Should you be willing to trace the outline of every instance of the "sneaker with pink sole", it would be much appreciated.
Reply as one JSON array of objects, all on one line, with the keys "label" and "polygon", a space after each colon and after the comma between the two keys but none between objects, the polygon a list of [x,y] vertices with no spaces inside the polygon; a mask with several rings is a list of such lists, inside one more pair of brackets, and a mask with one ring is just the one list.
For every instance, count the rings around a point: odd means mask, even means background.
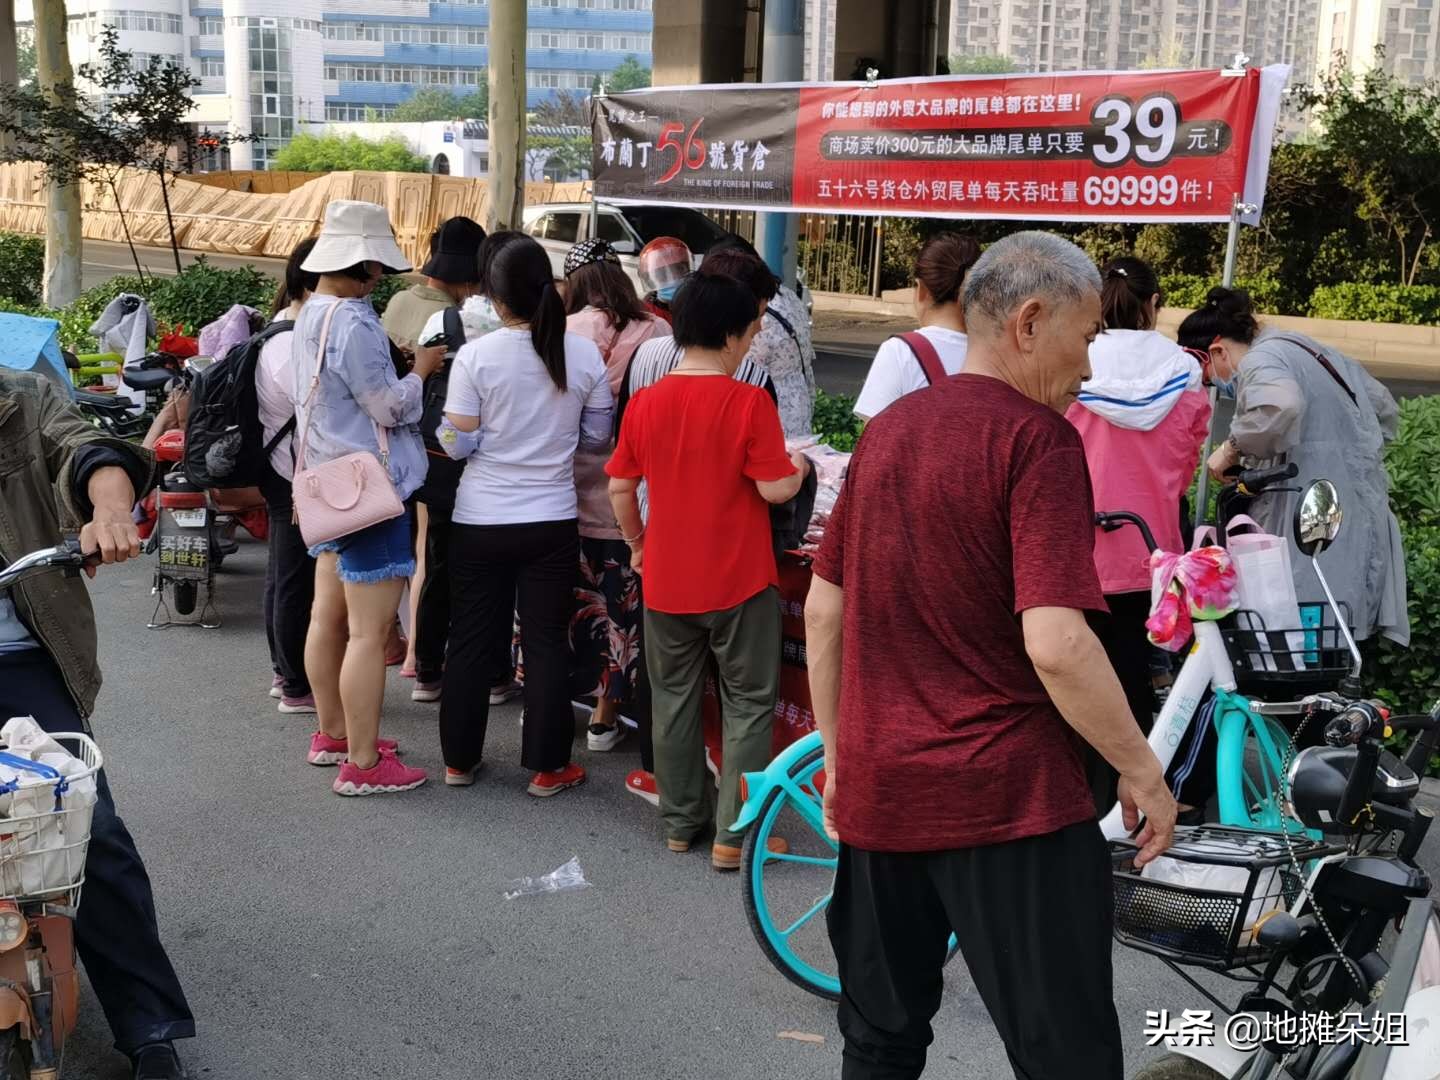
[{"label": "sneaker with pink sole", "polygon": [[[348,739],[334,739],[321,731],[317,731],[312,736],[310,748],[307,754],[307,760],[311,765],[326,766],[339,765],[348,759]],[[377,743],[377,750],[394,754],[398,752],[398,743],[392,739],[378,738]]]},{"label": "sneaker with pink sole", "polygon": [[348,761],[341,765],[339,773],[332,785],[332,791],[343,796],[362,796],[386,793],[396,793],[416,788],[426,782],[427,776],[424,770],[404,765],[397,757],[394,750],[381,748],[376,766],[363,770]]},{"label": "sneaker with pink sole", "polygon": [[300,697],[291,697],[287,695],[282,696],[276,710],[282,714],[315,714],[317,710],[313,694]]}]

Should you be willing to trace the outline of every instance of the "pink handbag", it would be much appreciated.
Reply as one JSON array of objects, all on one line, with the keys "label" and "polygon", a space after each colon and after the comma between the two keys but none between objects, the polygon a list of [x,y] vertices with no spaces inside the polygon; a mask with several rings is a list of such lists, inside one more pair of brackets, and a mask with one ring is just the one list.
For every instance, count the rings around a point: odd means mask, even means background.
[{"label": "pink handbag", "polygon": [[319,385],[331,321],[339,303],[330,306],[322,326],[316,370],[305,403],[306,422],[302,425],[296,456],[296,468],[292,485],[293,505],[303,539],[310,546],[348,536],[370,526],[398,517],[405,512],[388,471],[388,435],[385,428],[375,425],[380,451],[379,457],[369,451],[358,451],[313,467],[305,467],[305,454],[311,405]]}]

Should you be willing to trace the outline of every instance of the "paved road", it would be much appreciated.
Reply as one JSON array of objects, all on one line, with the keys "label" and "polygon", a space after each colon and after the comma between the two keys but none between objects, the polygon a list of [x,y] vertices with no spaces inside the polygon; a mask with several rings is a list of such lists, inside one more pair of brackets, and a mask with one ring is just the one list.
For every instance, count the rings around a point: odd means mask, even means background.
[{"label": "paved road", "polygon": [[[266,695],[268,665],[259,610],[265,552],[246,543],[221,576],[222,629],[150,631],[149,561],[103,572],[93,585],[107,679],[95,720],[121,810],[138,839],[154,881],[163,931],[199,1018],[201,1036],[185,1048],[195,1076],[212,1080],[411,1080],[651,1078],[679,1080],[752,1077],[816,1080],[838,1076],[840,1049],[831,1006],[797,991],[767,967],[744,922],[738,878],[712,873],[703,854],[669,855],[653,810],[621,789],[623,776],[637,764],[632,744],[607,755],[576,753],[592,772],[589,785],[543,803],[524,795],[515,706],[494,711],[486,772],[471,790],[432,785],[402,796],[345,801],[328,792],[331,773],[304,764],[307,720],[278,715]],[[972,1080],[1010,1077],[1002,1049],[960,963],[951,967],[928,1076]],[[1116,949],[1116,998],[1132,1070],[1151,1055],[1142,1038],[1146,1008],[1202,1008],[1199,997],[1147,957]],[[440,769],[434,707],[409,703],[406,683],[391,674],[385,725],[422,767]],[[114,1080],[126,1076],[88,989],[67,1076]],[[509,879],[548,872],[577,854],[593,887],[582,892],[506,902],[499,891]],[[821,1034],[823,1046],[779,1038],[782,1030]],[[1426,861],[1440,871],[1440,837],[1434,838]]]},{"label": "paved road", "polygon": [[[125,244],[86,239],[83,246],[82,287],[89,288],[118,275],[135,275],[136,269],[130,250]],[[262,259],[210,253],[201,253],[182,249],[181,254],[182,265],[189,265],[201,254],[214,265],[228,267],[252,265],[277,278],[283,275],[284,260]],[[150,247],[140,246],[135,249],[145,270],[167,276],[175,274],[174,255],[168,247]]]}]

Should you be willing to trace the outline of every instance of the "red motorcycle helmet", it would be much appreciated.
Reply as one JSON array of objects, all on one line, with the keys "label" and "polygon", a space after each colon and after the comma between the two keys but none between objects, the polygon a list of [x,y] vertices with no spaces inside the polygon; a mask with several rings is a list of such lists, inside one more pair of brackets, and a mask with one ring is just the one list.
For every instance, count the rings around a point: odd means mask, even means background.
[{"label": "red motorcycle helmet", "polygon": [[642,283],[648,292],[661,293],[668,287],[676,286],[692,269],[692,254],[687,245],[677,238],[667,236],[654,239],[644,246],[638,257],[638,270]]}]

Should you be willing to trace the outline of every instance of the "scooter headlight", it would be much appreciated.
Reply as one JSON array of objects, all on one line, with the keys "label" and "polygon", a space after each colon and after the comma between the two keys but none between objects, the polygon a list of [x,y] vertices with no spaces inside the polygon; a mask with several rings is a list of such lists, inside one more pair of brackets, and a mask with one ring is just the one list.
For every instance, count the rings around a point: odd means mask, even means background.
[{"label": "scooter headlight", "polygon": [[7,952],[23,944],[28,936],[28,928],[26,919],[13,901],[2,901],[0,905],[0,952]]}]

